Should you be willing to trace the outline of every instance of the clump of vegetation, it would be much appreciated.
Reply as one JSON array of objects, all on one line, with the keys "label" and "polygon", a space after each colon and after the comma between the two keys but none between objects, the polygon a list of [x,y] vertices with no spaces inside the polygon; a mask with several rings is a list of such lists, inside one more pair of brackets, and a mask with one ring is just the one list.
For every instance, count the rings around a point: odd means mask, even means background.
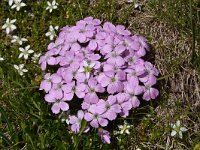
[{"label": "clump of vegetation", "polygon": [[[194,0],[187,1],[183,0],[177,0],[176,2],[172,0],[165,1],[161,0],[139,1],[118,1],[110,0],[88,1],[89,0],[78,1],[71,0],[33,1],[27,0],[21,1],[4,0],[0,2],[0,24],[1,28],[0,33],[0,128],[0,149],[75,149],[173,149],[198,149],[200,144],[200,118],[199,109],[200,107],[199,84],[199,42],[200,37],[199,30],[199,8],[198,1]],[[38,65],[38,60],[41,54],[44,54],[47,46],[58,34],[58,27],[63,27],[67,25],[73,25],[78,21],[88,16],[92,16],[103,21],[109,21],[115,24],[121,24],[125,26],[134,34],[139,34],[144,35],[152,46],[150,55],[146,56],[146,59],[154,63],[160,74],[158,81],[158,88],[160,92],[160,96],[156,100],[149,103],[142,102],[140,107],[132,110],[128,118],[118,118],[115,122],[111,122],[108,128],[113,130],[110,134],[112,140],[111,144],[103,144],[99,138],[97,132],[94,130],[87,134],[77,135],[70,131],[68,126],[67,113],[62,113],[58,116],[51,113],[51,107],[46,104],[43,99],[43,93],[38,90],[39,86],[44,74]]]}]

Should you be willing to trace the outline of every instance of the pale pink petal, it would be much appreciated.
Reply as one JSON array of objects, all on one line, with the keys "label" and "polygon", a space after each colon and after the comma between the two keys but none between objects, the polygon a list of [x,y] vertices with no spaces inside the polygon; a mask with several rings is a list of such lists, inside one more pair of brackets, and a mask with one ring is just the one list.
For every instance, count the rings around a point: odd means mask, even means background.
[{"label": "pale pink petal", "polygon": [[90,113],[86,113],[84,116],[84,119],[87,121],[91,121],[94,117],[94,115]]},{"label": "pale pink petal", "polygon": [[105,53],[109,53],[113,50],[112,46],[107,44],[108,45],[103,46],[103,48],[101,50]]},{"label": "pale pink petal", "polygon": [[86,93],[81,91],[77,91],[75,92],[78,98],[84,98],[85,94]]},{"label": "pale pink petal", "polygon": [[143,87],[138,85],[139,86],[136,86],[133,88],[135,96],[136,95],[141,95],[139,94],[143,93],[144,88]]},{"label": "pale pink petal", "polygon": [[75,124],[77,122],[78,118],[75,116],[69,116],[69,123],[71,124]]},{"label": "pale pink petal", "polygon": [[54,114],[58,114],[60,112],[60,108],[58,103],[54,103],[51,109]]},{"label": "pale pink petal", "polygon": [[52,57],[49,57],[49,59],[47,61],[48,64],[51,65],[55,65],[57,62],[56,58]]},{"label": "pale pink petal", "polygon": [[88,103],[95,104],[97,103],[99,99],[97,95],[95,94],[97,93],[87,93],[84,98],[84,101]]},{"label": "pale pink petal", "polygon": [[121,56],[118,56],[115,62],[116,62],[117,66],[121,66],[124,65],[125,61]]},{"label": "pale pink petal", "polygon": [[85,35],[84,34],[80,34],[78,40],[80,40],[78,41],[82,43],[86,42],[87,39]]},{"label": "pale pink petal", "polygon": [[86,79],[86,77],[84,73],[78,73],[75,77],[78,82],[84,82]]},{"label": "pale pink petal", "polygon": [[91,121],[90,124],[92,127],[96,128],[100,127],[99,126],[97,119],[95,119]]},{"label": "pale pink petal", "polygon": [[52,86],[51,87],[51,82],[49,82],[45,80],[43,80],[40,85],[40,90],[45,90],[45,92],[51,91],[50,90]]},{"label": "pale pink petal", "polygon": [[91,40],[88,46],[91,50],[95,50],[96,49],[98,45],[97,45],[96,41],[92,40]]},{"label": "pale pink petal", "polygon": [[111,121],[116,119],[117,116],[115,112],[110,110],[106,112],[103,116],[104,116],[109,120]]},{"label": "pale pink petal", "polygon": [[123,103],[122,102],[121,106],[123,110],[129,110],[133,107],[132,106],[131,102],[128,101]]},{"label": "pale pink petal", "polygon": [[111,81],[109,77],[108,79],[108,77],[104,75],[104,77],[102,77],[102,79],[100,81],[101,86],[104,87],[108,86],[109,85]]},{"label": "pale pink petal", "polygon": [[84,112],[81,110],[79,110],[77,114],[77,115],[79,119],[83,119],[84,115]]},{"label": "pale pink petal", "polygon": [[89,109],[91,105],[88,103],[83,101],[83,104],[82,102],[81,107],[83,110],[88,109]]},{"label": "pale pink petal", "polygon": [[72,92],[70,93],[65,93],[64,96],[66,100],[72,100],[74,96],[74,93]]},{"label": "pale pink petal", "polygon": [[104,127],[108,125],[108,120],[103,118],[98,118],[98,121],[100,125]]},{"label": "pale pink petal", "polygon": [[111,95],[111,96],[108,97],[107,101],[109,104],[110,105],[114,105],[112,104],[116,103],[116,96]]},{"label": "pale pink petal", "polygon": [[132,107],[134,108],[139,107],[140,103],[140,102],[136,96],[132,98],[131,99]]},{"label": "pale pink petal", "polygon": [[57,74],[52,74],[51,77],[53,83],[60,83],[62,80],[62,78]]},{"label": "pale pink petal", "polygon": [[55,98],[56,97],[52,94],[46,94],[45,97],[45,101],[46,101],[51,103],[56,101]]},{"label": "pale pink petal", "polygon": [[151,98],[150,91],[148,89],[143,95],[143,99],[147,101],[151,100]]},{"label": "pale pink petal", "polygon": [[65,102],[61,102],[60,101],[59,106],[61,109],[61,110],[65,111],[69,110],[69,105]]},{"label": "pale pink petal", "polygon": [[158,90],[154,88],[150,88],[150,93],[151,99],[155,99],[159,94],[159,91]]},{"label": "pale pink petal", "polygon": [[120,113],[121,112],[121,108],[119,104],[116,104],[112,105],[113,106],[109,109],[117,113]]},{"label": "pale pink petal", "polygon": [[42,62],[41,65],[41,69],[44,70],[46,69],[46,62]]}]

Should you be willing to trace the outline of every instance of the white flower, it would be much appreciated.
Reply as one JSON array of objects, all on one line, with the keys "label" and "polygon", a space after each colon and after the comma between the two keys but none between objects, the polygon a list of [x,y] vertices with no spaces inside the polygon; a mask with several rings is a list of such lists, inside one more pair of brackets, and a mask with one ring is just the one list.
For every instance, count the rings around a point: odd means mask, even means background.
[{"label": "white flower", "polygon": [[132,0],[127,0],[128,3],[132,3],[134,1]]},{"label": "white flower", "polygon": [[57,9],[58,3],[57,4],[55,0],[53,0],[51,4],[48,0],[47,2],[48,6],[47,5],[46,10],[49,10],[50,14],[51,13],[53,9]]},{"label": "white flower", "polygon": [[119,134],[125,134],[123,133],[130,134],[129,130],[132,126],[133,125],[129,125],[126,121],[124,121],[124,125],[118,125],[119,131],[120,129]]},{"label": "white flower", "polygon": [[14,0],[8,0],[9,5],[11,6],[12,5]]},{"label": "white flower", "polygon": [[14,0],[14,4],[15,3],[11,8],[12,9],[16,8],[17,11],[19,11],[21,7],[27,6],[26,5],[26,4],[22,2],[20,1],[22,0]]},{"label": "white flower", "polygon": [[70,124],[69,119],[66,119],[65,121],[68,126]]},{"label": "white flower", "polygon": [[17,36],[16,37],[15,35],[11,37],[13,38],[11,42],[13,43],[17,43],[16,42],[20,45],[24,44],[22,43],[29,40],[25,39],[27,38],[21,38]]},{"label": "white flower", "polygon": [[33,50],[28,50],[30,49],[30,45],[29,45],[25,47],[25,49],[21,47],[19,49],[21,52],[18,58],[20,58],[24,56],[24,59],[28,59],[28,55],[34,52]]},{"label": "white flower", "polygon": [[32,60],[35,64],[36,63],[38,59],[41,55],[41,53],[36,54],[35,52],[33,56],[32,55]]},{"label": "white flower", "polygon": [[[141,12],[142,8],[142,4],[138,2],[135,2],[134,5],[134,9],[140,10]],[[133,3],[135,1],[133,0],[127,0],[128,3]]]},{"label": "white flower", "polygon": [[4,59],[4,58],[0,56],[0,61],[3,61]]},{"label": "white flower", "polygon": [[7,18],[6,22],[2,27],[2,29],[6,29],[6,33],[9,34],[11,30],[12,31],[16,29],[16,27],[13,23],[17,22],[16,21],[16,19],[14,19],[10,21],[10,20],[11,19]]},{"label": "white flower", "polygon": [[142,8],[142,4],[138,3],[135,3],[134,6],[134,8],[140,10],[141,12]]},{"label": "white flower", "polygon": [[119,133],[119,131],[114,130],[113,133],[114,135],[118,135]]},{"label": "white flower", "polygon": [[14,67],[18,72],[21,76],[26,72],[28,72],[28,70],[26,69],[24,69],[24,64],[20,64],[19,66],[15,65],[14,66]]},{"label": "white flower", "polygon": [[62,118],[61,121],[61,122],[65,122],[66,119]]},{"label": "white flower", "polygon": [[186,127],[181,127],[180,122],[180,120],[178,120],[177,119],[176,124],[171,124],[172,129],[173,129],[171,133],[171,136],[175,136],[177,134],[180,136],[178,137],[182,139],[183,135],[183,134],[181,133],[187,131]]},{"label": "white flower", "polygon": [[90,74],[92,70],[95,65],[95,63],[93,62],[83,61],[83,65],[79,68],[78,72],[84,72],[86,76],[87,80],[88,78],[89,80]]},{"label": "white flower", "polygon": [[50,40],[54,40],[53,39],[56,35],[55,30],[58,30],[59,27],[58,26],[54,27],[51,25],[49,26],[49,30],[45,35],[50,37]]}]

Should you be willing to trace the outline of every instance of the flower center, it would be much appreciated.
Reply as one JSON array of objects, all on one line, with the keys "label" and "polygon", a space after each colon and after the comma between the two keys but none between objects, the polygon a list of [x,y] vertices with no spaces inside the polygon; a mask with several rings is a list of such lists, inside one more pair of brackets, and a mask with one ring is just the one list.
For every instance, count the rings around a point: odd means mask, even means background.
[{"label": "flower center", "polygon": [[55,102],[58,103],[62,100],[59,99],[56,99]]},{"label": "flower center", "polygon": [[93,116],[97,119],[100,117],[98,116],[100,115],[96,114]]},{"label": "flower center", "polygon": [[108,104],[106,104],[106,109],[110,109],[112,107]]},{"label": "flower center", "polygon": [[136,96],[135,95],[134,93],[130,93],[130,97],[132,98]]},{"label": "flower center", "polygon": [[51,78],[49,78],[48,77],[47,82],[51,82]]},{"label": "flower center", "polygon": [[76,74],[76,71],[73,71],[72,74],[74,78]]},{"label": "flower center", "polygon": [[113,68],[114,71],[117,71],[118,69],[115,65]]},{"label": "flower center", "polygon": [[62,88],[62,84],[60,82],[57,86],[58,89],[61,89]]},{"label": "flower center", "polygon": [[112,52],[112,57],[115,58],[118,56],[116,52],[114,52],[113,54]]},{"label": "flower center", "polygon": [[136,76],[136,72],[134,70],[131,74],[132,76]]},{"label": "flower center", "polygon": [[129,58],[128,57],[128,62],[133,63],[134,61],[133,57]]},{"label": "flower center", "polygon": [[127,47],[130,45],[125,41],[124,40],[123,44],[126,48]]},{"label": "flower center", "polygon": [[149,86],[145,86],[145,91],[150,90],[151,87]]},{"label": "flower center", "polygon": [[84,33],[85,31],[85,29],[80,29],[80,33]]},{"label": "flower center", "polygon": [[111,80],[113,82],[117,81],[116,80],[115,77],[112,77]]},{"label": "flower center", "polygon": [[21,7],[21,3],[17,2],[16,5],[17,7]]},{"label": "flower center", "polygon": [[89,72],[89,74],[92,70],[93,69],[88,66],[84,66],[84,68],[85,72]]},{"label": "flower center", "polygon": [[90,88],[91,93],[94,93],[95,91],[95,89],[94,88]]},{"label": "flower center", "polygon": [[76,90],[75,86],[73,86],[72,89],[73,92],[77,91]]}]

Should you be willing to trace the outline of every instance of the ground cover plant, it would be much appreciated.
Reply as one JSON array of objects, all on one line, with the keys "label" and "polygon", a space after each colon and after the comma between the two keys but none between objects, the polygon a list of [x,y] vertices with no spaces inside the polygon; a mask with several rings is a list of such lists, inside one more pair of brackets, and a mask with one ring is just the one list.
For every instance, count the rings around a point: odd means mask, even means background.
[{"label": "ground cover plant", "polygon": [[[90,1],[86,0],[80,1],[67,1],[63,0],[51,1],[38,1],[22,0],[23,1],[1,0],[0,5],[0,74],[0,146],[1,149],[199,149],[200,145],[200,127],[199,129],[200,120],[199,72],[199,8],[198,1],[171,0],[167,1],[156,0],[142,1],[106,1],[108,0]],[[38,90],[45,73],[40,68],[38,61],[41,56],[45,54],[48,44],[55,40],[62,28],[67,25],[73,26],[78,21],[88,16],[91,16],[105,22],[109,21],[116,25],[121,24],[125,26],[133,34],[140,34],[145,36],[151,45],[150,53],[144,59],[153,63],[160,72],[158,79],[158,87],[160,94],[158,98],[154,101],[148,102],[142,102],[139,108],[131,109],[129,117],[125,118],[121,117],[110,123],[108,127],[112,139],[110,144],[105,144],[101,142],[101,138],[106,138],[102,136],[99,137],[96,129],[91,129],[91,132],[79,134],[71,133],[68,117],[69,113],[62,113],[58,115],[51,113],[51,106],[44,101],[44,92]],[[102,133],[107,134],[107,132],[100,130]]]}]

